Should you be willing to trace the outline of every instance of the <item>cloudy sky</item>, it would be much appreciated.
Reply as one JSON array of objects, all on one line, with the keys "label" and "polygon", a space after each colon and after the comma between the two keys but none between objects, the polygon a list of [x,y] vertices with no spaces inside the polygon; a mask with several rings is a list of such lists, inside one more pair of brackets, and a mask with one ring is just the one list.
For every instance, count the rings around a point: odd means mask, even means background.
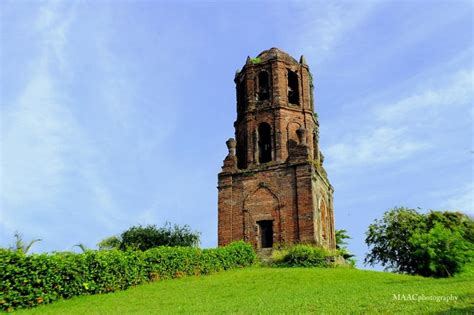
[{"label": "cloudy sky", "polygon": [[321,127],[320,136],[327,170],[335,190],[336,228],[346,229],[353,238],[349,247],[362,261],[365,251],[364,234],[369,224],[393,206],[459,210],[473,214],[473,98],[473,4],[469,1],[415,1],[310,1],[306,2],[252,1],[1,1],[0,6],[1,35],[0,50],[1,179],[0,194],[0,246],[13,245],[13,232],[20,231],[26,239],[41,238],[34,251],[70,250],[79,242],[93,248],[103,238],[123,231],[132,225],[170,222],[189,225],[202,233],[202,247],[214,247],[217,242],[217,176],[227,151],[224,141],[233,135],[233,123],[236,117],[234,74],[251,57],[270,47],[278,47],[297,58],[304,54],[315,79],[315,99]]}]

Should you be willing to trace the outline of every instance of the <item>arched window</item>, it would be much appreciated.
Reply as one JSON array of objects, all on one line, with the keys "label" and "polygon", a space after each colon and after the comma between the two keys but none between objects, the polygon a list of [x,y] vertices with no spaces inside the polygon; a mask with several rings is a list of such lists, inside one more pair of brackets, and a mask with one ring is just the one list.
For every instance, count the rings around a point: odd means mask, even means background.
[{"label": "arched window", "polygon": [[257,97],[259,101],[269,100],[269,76],[267,72],[265,71],[261,71],[258,75],[258,92]]},{"label": "arched window", "polygon": [[299,104],[299,96],[298,81],[298,77],[297,73],[290,70],[288,70],[288,76],[287,74],[288,80],[288,102],[292,104]]},{"label": "arched window", "polygon": [[269,124],[265,123],[261,123],[258,128],[258,136],[259,158],[259,163],[265,163],[271,161],[272,159],[271,130],[271,128]]}]

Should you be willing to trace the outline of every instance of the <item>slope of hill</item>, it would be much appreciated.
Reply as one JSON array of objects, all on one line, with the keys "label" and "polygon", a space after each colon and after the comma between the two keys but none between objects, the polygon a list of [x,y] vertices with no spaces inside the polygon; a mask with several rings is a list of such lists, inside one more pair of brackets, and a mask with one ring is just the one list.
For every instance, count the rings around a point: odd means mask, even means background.
[{"label": "slope of hill", "polygon": [[230,313],[252,314],[259,313],[267,314],[286,313],[390,313],[450,313],[469,314],[474,312],[474,275],[471,271],[449,279],[435,279],[355,269],[280,268],[253,267],[244,269],[233,270],[203,277],[187,277],[179,279],[162,281],[139,286],[125,291],[102,295],[77,297],[17,313],[50,314],[135,314],[166,313],[211,313],[215,314]]}]

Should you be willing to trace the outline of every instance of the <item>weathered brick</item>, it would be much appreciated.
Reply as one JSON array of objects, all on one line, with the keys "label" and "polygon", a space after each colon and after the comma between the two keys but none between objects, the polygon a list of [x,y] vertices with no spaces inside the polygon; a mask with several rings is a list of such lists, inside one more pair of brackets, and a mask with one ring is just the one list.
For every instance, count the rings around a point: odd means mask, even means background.
[{"label": "weathered brick", "polygon": [[[218,176],[218,245],[223,246],[233,241],[243,239],[253,244],[256,249],[269,244],[265,236],[270,237],[273,244],[285,244],[302,242],[316,244],[335,250],[335,241],[333,195],[334,189],[330,184],[323,166],[323,157],[319,149],[319,125],[314,110],[312,77],[303,57],[299,62],[275,47],[263,52],[255,59],[248,58],[242,70],[236,74],[235,81],[237,88],[237,119],[234,124],[236,140],[230,139],[227,142],[229,153]],[[267,224],[270,224],[272,233],[268,232]]]}]

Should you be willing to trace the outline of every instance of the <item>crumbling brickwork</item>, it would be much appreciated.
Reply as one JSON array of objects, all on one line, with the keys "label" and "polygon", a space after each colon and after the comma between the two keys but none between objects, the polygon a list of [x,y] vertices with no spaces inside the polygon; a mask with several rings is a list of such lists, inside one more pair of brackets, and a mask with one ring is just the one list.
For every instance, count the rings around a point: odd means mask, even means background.
[{"label": "crumbling brickwork", "polygon": [[320,245],[335,250],[334,210],[333,205],[333,188],[330,184],[323,166],[323,156],[318,148],[319,136],[319,125],[314,110],[312,77],[303,55],[299,62],[275,47],[261,53],[255,58],[248,58],[242,70],[236,74],[235,79],[237,94],[237,119],[234,124],[236,137],[227,141],[228,153],[218,177],[218,245],[223,246],[233,241],[242,239],[251,243],[256,249],[291,243],[311,243]]}]

